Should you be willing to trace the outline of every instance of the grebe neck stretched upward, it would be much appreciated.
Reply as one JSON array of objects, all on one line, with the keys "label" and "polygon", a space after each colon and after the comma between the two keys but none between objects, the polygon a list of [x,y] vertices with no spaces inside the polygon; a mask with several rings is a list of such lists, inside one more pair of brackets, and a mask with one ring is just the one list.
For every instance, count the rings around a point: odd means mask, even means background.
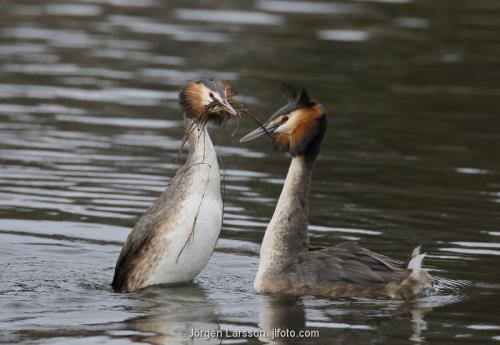
[{"label": "grebe neck stretched upward", "polygon": [[210,136],[207,131],[207,122],[221,123],[229,115],[238,115],[230,103],[232,94],[229,84],[207,78],[203,78],[187,84],[181,91],[179,98],[184,111],[184,119],[189,152],[186,162],[169,182],[167,188],[143,215],[129,235],[117,261],[112,286],[115,291],[132,292],[149,285],[186,283],[192,280],[205,266],[213,251],[222,226],[222,201],[220,191],[220,174],[216,154]]},{"label": "grebe neck stretched upward", "polygon": [[431,277],[421,266],[424,254],[420,254],[418,246],[413,252],[408,265],[361,247],[356,242],[348,242],[314,251],[309,244],[308,219],[308,197],[312,171],[326,130],[327,123],[325,111],[321,105],[311,100],[304,89],[299,89],[284,83],[284,90],[289,102],[273,114],[263,126],[251,132],[241,139],[242,142],[252,140],[265,134],[270,134],[278,148],[291,154],[292,159],[286,179],[273,216],[266,230],[261,248],[259,266],[254,285],[257,291],[263,293],[279,293],[297,295],[307,294],[330,297],[384,297],[410,299],[418,296],[432,286]]}]

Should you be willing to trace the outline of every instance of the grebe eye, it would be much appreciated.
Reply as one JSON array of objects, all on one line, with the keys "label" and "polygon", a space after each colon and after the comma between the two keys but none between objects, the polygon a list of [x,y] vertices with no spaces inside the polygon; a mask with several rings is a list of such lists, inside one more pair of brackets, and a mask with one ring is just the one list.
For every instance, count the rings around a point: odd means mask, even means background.
[{"label": "grebe eye", "polygon": [[209,92],[209,97],[213,99],[214,98],[214,94],[211,92]]},{"label": "grebe eye", "polygon": [[282,119],[283,123],[284,122],[288,121],[289,117],[287,116],[283,116]]}]

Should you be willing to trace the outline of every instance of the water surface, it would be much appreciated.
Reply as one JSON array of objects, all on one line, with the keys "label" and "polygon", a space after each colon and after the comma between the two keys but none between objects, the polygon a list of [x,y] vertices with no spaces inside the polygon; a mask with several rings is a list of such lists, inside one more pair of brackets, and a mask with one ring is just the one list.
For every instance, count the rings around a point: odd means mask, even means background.
[{"label": "water surface", "polygon": [[[450,1],[400,0],[317,2],[284,0],[223,2],[143,0],[82,0],[52,1],[6,0],[0,12],[0,343],[57,344],[203,343],[207,340],[184,338],[182,332],[191,329],[235,331],[318,330],[321,338],[303,339],[304,343],[349,344],[492,344],[500,342],[498,309],[500,298],[500,196],[499,127],[500,66],[499,5],[493,1],[479,0]],[[209,264],[190,286],[173,288],[153,287],[134,294],[114,294],[110,288],[114,266],[122,243],[140,215],[163,189],[179,165],[178,155],[183,129],[177,98],[177,90],[185,81],[201,75],[212,75],[232,81],[252,113],[263,120],[282,103],[277,86],[282,79],[304,83],[328,111],[329,128],[314,175],[310,203],[311,238],[314,244],[328,245],[356,239],[369,248],[405,260],[415,245],[422,244],[428,254],[425,264],[437,278],[437,294],[412,303],[366,300],[332,300],[309,297],[294,299],[256,295],[252,287],[262,235],[271,216],[286,173],[289,158],[271,150],[268,140],[243,145],[236,140],[255,125],[245,120],[235,137],[229,136],[236,124],[212,134],[225,169],[225,218],[221,238]],[[264,337],[225,337],[208,343],[256,343],[270,341]]]}]

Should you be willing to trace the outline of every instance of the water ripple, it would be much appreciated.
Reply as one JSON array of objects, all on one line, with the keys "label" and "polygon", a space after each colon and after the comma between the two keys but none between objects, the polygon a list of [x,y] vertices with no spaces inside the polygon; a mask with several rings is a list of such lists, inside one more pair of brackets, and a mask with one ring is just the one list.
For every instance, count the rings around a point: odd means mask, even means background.
[{"label": "water ripple", "polygon": [[309,2],[301,1],[287,1],[283,0],[275,1],[267,1],[259,1],[257,5],[258,8],[263,10],[276,12],[289,13],[314,14],[352,14],[361,12],[362,8],[361,6],[356,4],[342,3],[315,2],[313,1]]},{"label": "water ripple", "polygon": [[276,15],[266,14],[259,12],[228,10],[217,10],[209,9],[211,10],[191,9],[176,9],[175,12],[176,17],[185,20],[190,20],[211,22],[224,23],[246,24],[253,25],[278,25],[283,23],[284,19],[283,17]]}]

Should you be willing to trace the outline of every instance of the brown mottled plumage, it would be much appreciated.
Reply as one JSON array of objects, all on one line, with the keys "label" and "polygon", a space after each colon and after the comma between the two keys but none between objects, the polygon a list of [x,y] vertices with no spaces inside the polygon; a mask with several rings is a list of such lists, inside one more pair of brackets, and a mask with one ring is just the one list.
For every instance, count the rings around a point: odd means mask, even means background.
[{"label": "brown mottled plumage", "polygon": [[309,242],[308,219],[308,197],[314,163],[319,153],[321,143],[326,130],[327,123],[325,111],[318,103],[311,101],[304,89],[297,89],[286,83],[285,87],[288,103],[273,114],[265,124],[243,137],[240,141],[249,141],[265,134],[271,135],[279,148],[290,153],[292,160],[285,183],[273,216],[266,230],[261,248],[259,268],[254,283],[255,288],[262,293],[275,293],[297,295],[313,295],[329,297],[377,297],[411,299],[419,296],[432,286],[431,276],[420,267],[424,255],[416,248],[407,264],[361,247],[356,242],[346,242],[327,248],[311,248]]},{"label": "brown mottled plumage", "polygon": [[112,286],[115,291],[124,292],[132,292],[149,285],[186,283],[192,280],[205,265],[212,253],[219,235],[222,223],[222,201],[220,193],[220,174],[216,154],[206,127],[208,121],[219,123],[229,116],[238,114],[229,103],[228,92],[229,84],[207,78],[202,78],[185,85],[178,96],[183,107],[186,132],[185,138],[189,145],[189,152],[186,162],[170,181],[166,189],[146,212],[141,217],[128,237],[117,260]]}]

